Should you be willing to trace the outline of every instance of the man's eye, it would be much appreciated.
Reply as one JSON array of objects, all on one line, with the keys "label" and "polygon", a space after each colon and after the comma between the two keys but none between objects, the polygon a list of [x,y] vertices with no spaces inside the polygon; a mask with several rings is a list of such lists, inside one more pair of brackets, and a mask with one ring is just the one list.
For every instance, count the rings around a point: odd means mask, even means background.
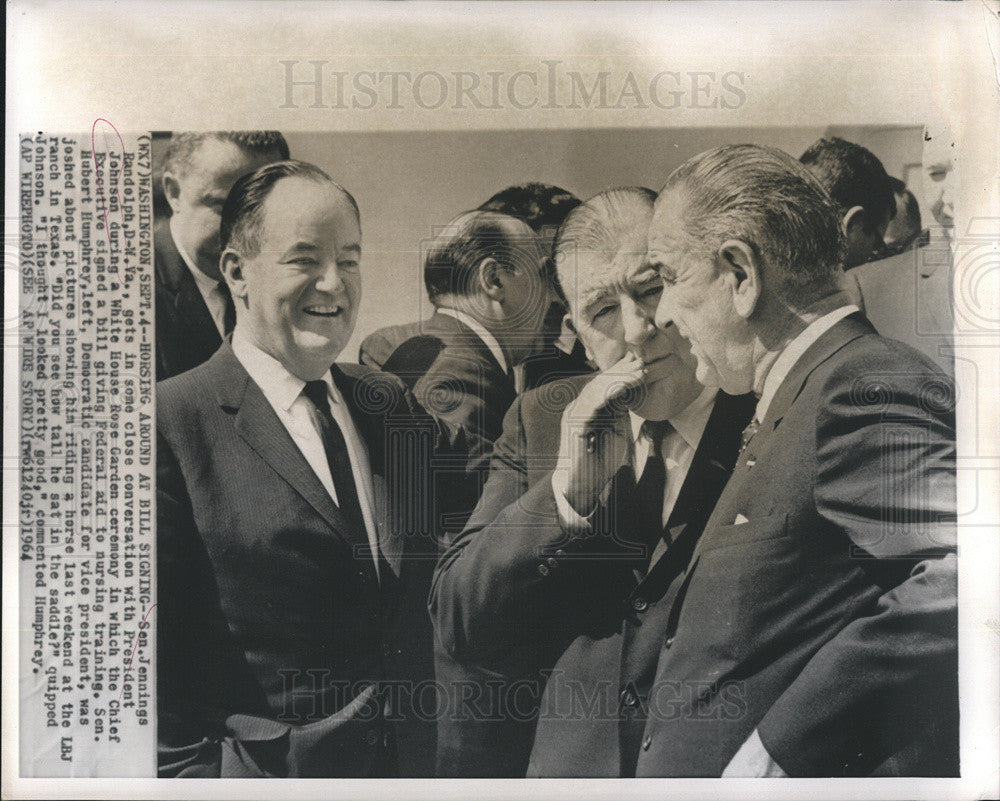
[{"label": "man's eye", "polygon": [[595,320],[612,313],[616,310],[617,306],[616,304],[609,304],[599,308],[593,315],[592,319]]},{"label": "man's eye", "polygon": [[345,271],[352,272],[358,270],[360,266],[359,262],[355,261],[344,261],[342,262],[338,262],[338,269]]},{"label": "man's eye", "polygon": [[291,263],[306,266],[310,266],[318,264],[318,260],[313,257],[303,256],[301,257],[297,257],[291,260]]},{"label": "man's eye", "polygon": [[648,299],[660,295],[663,288],[662,284],[657,284],[646,288],[641,293],[641,297],[644,299]]}]

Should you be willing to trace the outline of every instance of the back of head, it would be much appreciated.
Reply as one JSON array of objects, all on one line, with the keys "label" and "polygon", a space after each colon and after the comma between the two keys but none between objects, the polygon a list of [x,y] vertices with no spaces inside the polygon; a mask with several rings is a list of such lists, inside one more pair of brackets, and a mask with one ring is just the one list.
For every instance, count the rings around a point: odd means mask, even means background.
[{"label": "back of head", "polygon": [[272,157],[276,160],[288,160],[290,153],[288,145],[282,134],[277,131],[218,131],[214,132],[176,132],[171,135],[164,159],[163,171],[172,173],[177,176],[183,176],[189,168],[192,156],[206,140],[215,140],[232,143],[252,155],[263,157]]},{"label": "back of head", "polygon": [[221,249],[231,248],[249,259],[259,253],[264,204],[277,182],[284,178],[297,177],[328,184],[343,194],[360,220],[358,206],[353,196],[344,188],[332,180],[328,174],[314,165],[296,160],[285,160],[268,164],[240,178],[231,189],[223,206],[220,228]]},{"label": "back of head", "polygon": [[493,259],[504,268],[513,269],[517,262],[534,248],[533,234],[525,233],[532,241],[518,242],[517,228],[524,228],[524,224],[512,216],[490,211],[473,210],[460,215],[449,223],[430,245],[424,259],[424,278],[429,300],[436,305],[445,295],[468,296],[476,291],[479,265],[486,259]]},{"label": "back of head", "polygon": [[651,217],[656,193],[645,187],[622,187],[603,191],[573,209],[559,228],[553,249],[558,282],[562,288],[573,287],[576,275],[576,256],[582,253],[608,253],[610,258],[629,240],[638,237],[637,242],[644,247],[646,228]]},{"label": "back of head", "polygon": [[838,206],[841,217],[854,207],[859,206],[864,210],[868,224],[878,230],[895,212],[894,194],[891,181],[880,160],[864,147],[837,137],[820,138],[800,156],[800,161],[810,169]]},{"label": "back of head", "polygon": [[534,182],[508,187],[498,192],[479,206],[479,210],[497,212],[521,219],[537,233],[541,233],[545,228],[556,228],[561,225],[569,213],[580,204],[580,200],[572,194],[554,185]]},{"label": "back of head", "polygon": [[740,240],[750,247],[762,267],[766,287],[794,308],[802,308],[836,291],[841,271],[844,243],[836,209],[830,197],[811,172],[791,156],[777,149],[758,145],[744,144],[715,148],[692,157],[669,176],[660,197],[677,191],[682,199],[682,230],[675,233],[692,253],[713,253],[727,240]]}]

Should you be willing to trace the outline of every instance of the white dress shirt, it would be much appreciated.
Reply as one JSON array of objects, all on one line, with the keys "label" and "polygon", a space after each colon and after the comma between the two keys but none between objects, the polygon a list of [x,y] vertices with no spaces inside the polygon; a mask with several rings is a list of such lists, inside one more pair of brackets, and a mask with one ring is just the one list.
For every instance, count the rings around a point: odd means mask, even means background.
[{"label": "white dress shirt", "polygon": [[[226,298],[218,287],[219,282],[201,271],[186,251],[171,227],[171,235],[179,254],[191,273],[199,291],[221,336],[225,337],[225,324]],[[173,223],[171,218],[168,224]]]},{"label": "white dress shirt", "polygon": [[[661,448],[666,470],[663,505],[661,511],[661,522],[665,526],[675,505],[714,405],[717,389],[706,387],[694,401],[677,414],[667,419],[674,429],[664,437]],[[552,486],[561,522],[564,526],[577,530],[591,526],[589,519],[577,514],[567,499],[569,465],[558,465],[552,476]],[[630,411],[630,423],[632,439],[630,456],[638,481],[645,466],[649,452],[650,443],[647,437],[640,436],[642,424],[647,421]]]},{"label": "white dress shirt", "polygon": [[[302,393],[306,382],[290,373],[280,362],[253,344],[237,327],[234,331],[232,341],[234,354],[258,386],[319,480],[336,504],[337,495],[321,436],[314,423],[309,401]],[[346,405],[329,372],[322,377],[327,386],[331,412],[345,439],[372,555],[378,572],[378,541],[374,515],[374,493],[367,447],[359,435]]]},{"label": "white dress shirt", "polygon": [[759,422],[763,421],[766,412],[776,392],[788,374],[809,347],[838,322],[853,313],[859,311],[858,306],[849,304],[841,307],[813,321],[797,336],[788,343],[774,362],[766,375],[754,417]]},{"label": "white dress shirt", "polygon": [[451,308],[439,308],[436,312],[455,318],[469,327],[482,339],[505,373],[509,374],[510,370],[506,358],[498,341],[493,334],[486,329],[480,322],[467,313]]}]

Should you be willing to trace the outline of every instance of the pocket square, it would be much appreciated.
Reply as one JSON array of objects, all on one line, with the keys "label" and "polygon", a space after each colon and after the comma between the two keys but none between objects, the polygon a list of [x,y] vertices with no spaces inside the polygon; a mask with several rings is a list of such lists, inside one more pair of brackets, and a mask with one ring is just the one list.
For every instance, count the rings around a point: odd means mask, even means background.
[{"label": "pocket square", "polygon": [[738,525],[745,524],[749,522],[748,518],[741,514],[737,514],[734,521],[734,525]]}]

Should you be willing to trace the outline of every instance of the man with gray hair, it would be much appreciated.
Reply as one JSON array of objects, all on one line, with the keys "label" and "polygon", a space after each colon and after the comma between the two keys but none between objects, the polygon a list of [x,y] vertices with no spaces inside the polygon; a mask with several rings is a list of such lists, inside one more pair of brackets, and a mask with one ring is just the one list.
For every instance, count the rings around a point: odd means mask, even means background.
[{"label": "man with gray hair", "polygon": [[157,224],[154,234],[154,257],[156,300],[156,348],[157,380],[162,380],[190,369],[204,362],[216,351],[235,324],[235,307],[220,270],[219,228],[222,206],[230,189],[238,178],[265,164],[289,158],[289,149],[284,137],[276,131],[222,131],[218,132],[178,132],[171,136],[165,156],[162,182],[164,193],[172,211],[171,216]]},{"label": "man with gray hair", "polygon": [[[646,237],[655,195],[645,188],[604,191],[572,211],[558,231],[555,248],[559,282],[570,304],[566,322],[578,336],[601,373],[558,380],[522,395],[508,411],[480,503],[467,527],[440,561],[431,597],[438,641],[447,653],[438,663],[438,680],[449,693],[449,711],[439,721],[440,771],[448,776],[634,776],[641,753],[650,685],[674,600],[681,588],[686,563],[736,458],[740,432],[750,418],[754,399],[732,397],[697,382],[690,349],[674,328],[657,329],[653,322],[662,286],[657,274],[645,262]],[[467,691],[477,675],[495,703]]]},{"label": "man with gray hair", "polygon": [[904,344],[882,337],[840,291],[843,244],[837,211],[811,172],[785,153],[752,144],[713,149],[688,160],[670,175],[657,201],[649,236],[649,264],[664,280],[655,322],[689,339],[701,382],[735,393],[753,391],[759,400],[732,478],[720,497],[686,569],[685,591],[675,604],[665,629],[639,775],[733,776],[958,775],[957,633],[954,388],[933,363]]}]

